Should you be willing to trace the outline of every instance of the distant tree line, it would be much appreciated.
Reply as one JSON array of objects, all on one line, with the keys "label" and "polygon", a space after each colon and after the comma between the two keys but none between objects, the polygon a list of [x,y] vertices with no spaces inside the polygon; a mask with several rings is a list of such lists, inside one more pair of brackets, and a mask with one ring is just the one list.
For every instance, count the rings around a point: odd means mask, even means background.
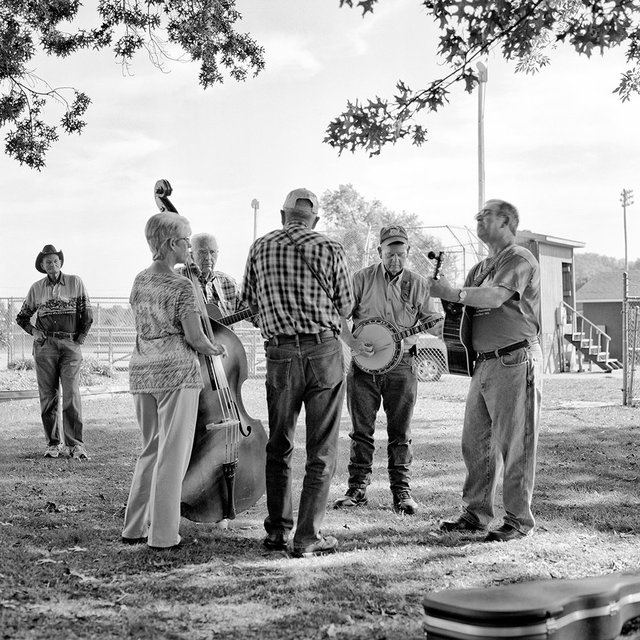
[{"label": "distant tree line", "polygon": [[[620,271],[624,269],[625,265],[623,259],[614,258],[594,253],[578,253],[574,255],[574,262],[576,282],[576,289],[580,288],[587,282],[600,273],[614,271]],[[633,262],[629,262],[628,267],[629,271],[636,270],[640,270],[640,257]]]},{"label": "distant tree line", "polygon": [[[350,269],[357,270],[377,259],[378,232],[382,226],[397,224],[405,226],[409,231],[411,240],[413,265],[426,273],[432,266],[432,262],[426,258],[430,250],[436,252],[443,248],[440,240],[424,232],[424,224],[416,214],[390,210],[378,200],[366,200],[350,183],[333,190],[327,190],[321,197],[321,219],[328,234],[341,242],[346,248]],[[593,253],[575,253],[574,259],[577,290],[600,272],[624,270],[624,260]],[[460,279],[464,274],[455,273],[456,263],[446,258],[442,270],[453,280]],[[629,264],[629,270],[640,270],[640,258]]]}]

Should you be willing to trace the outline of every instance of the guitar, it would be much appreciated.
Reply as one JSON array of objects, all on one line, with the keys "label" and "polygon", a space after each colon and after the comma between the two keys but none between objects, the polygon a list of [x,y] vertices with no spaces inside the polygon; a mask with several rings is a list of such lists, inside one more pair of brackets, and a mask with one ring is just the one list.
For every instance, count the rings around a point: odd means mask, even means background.
[{"label": "guitar", "polygon": [[[364,372],[376,375],[387,373],[397,366],[403,357],[402,339],[418,333],[427,331],[443,320],[440,316],[429,321],[424,322],[402,331],[396,328],[391,322],[378,317],[365,320],[356,326],[353,333],[354,337],[361,339],[373,346],[373,356],[364,356],[360,354],[354,354],[353,359],[358,367]],[[433,277],[437,280],[441,268],[444,252],[439,253]]]},{"label": "guitar", "polygon": [[225,326],[229,326],[246,319],[252,319],[256,315],[248,308],[223,317],[222,311],[215,303],[207,303],[206,307],[209,318]]},{"label": "guitar", "polygon": [[[441,300],[445,315],[443,330],[443,338],[447,351],[448,370],[450,374],[472,376],[476,354],[472,347],[471,336],[471,326],[472,310],[459,303]],[[431,250],[427,258],[437,260],[433,277],[434,281],[439,278],[439,271],[445,254],[441,251],[437,257]]]},{"label": "guitar", "polygon": [[447,351],[448,368],[450,374],[468,376],[472,376],[476,354],[472,346],[471,333],[471,320],[473,311],[466,306],[459,303],[441,300],[445,313],[443,332],[443,338]]}]

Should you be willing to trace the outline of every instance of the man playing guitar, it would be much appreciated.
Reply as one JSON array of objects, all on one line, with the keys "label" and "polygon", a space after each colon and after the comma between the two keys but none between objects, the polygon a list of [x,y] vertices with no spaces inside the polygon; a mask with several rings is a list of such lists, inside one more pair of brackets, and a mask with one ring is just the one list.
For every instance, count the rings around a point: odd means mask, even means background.
[{"label": "man playing guitar", "polygon": [[471,268],[462,289],[453,288],[445,278],[431,280],[431,294],[446,301],[459,302],[471,308],[471,340],[476,356],[467,399],[462,436],[462,451],[467,473],[463,488],[464,511],[457,520],[443,522],[440,529],[451,532],[485,532],[494,517],[494,500],[500,469],[503,465],[503,502],[506,513],[501,527],[488,533],[485,541],[507,541],[527,536],[534,528],[534,518],[531,510],[542,386],[542,351],[539,343],[540,307],[539,265],[531,251],[514,243],[520,215],[514,206],[502,200],[489,200],[475,217],[478,237],[489,247],[489,257]]},{"label": "man playing guitar", "polygon": [[[347,405],[352,422],[348,488],[344,497],[334,502],[334,508],[345,508],[366,505],[368,501],[366,491],[371,479],[374,450],[374,432],[376,417],[381,401],[387,417],[388,454],[388,470],[394,510],[399,513],[416,514],[418,505],[411,495],[409,468],[412,460],[411,439],[411,420],[417,396],[417,379],[412,366],[412,350],[417,338],[412,336],[404,339],[402,345],[403,352],[398,364],[382,373],[371,373],[368,367],[353,361],[347,378]],[[378,250],[381,262],[358,271],[353,278],[355,303],[351,316],[355,326],[353,335],[358,336],[358,326],[373,319],[405,330],[419,323],[428,323],[440,316],[431,309],[428,280],[404,267],[410,248],[406,231],[403,227],[395,225],[382,228]],[[361,350],[359,361],[366,363],[365,353]]]},{"label": "man playing guitar", "polygon": [[219,253],[217,239],[209,233],[196,233],[191,238],[193,259],[199,270],[198,279],[201,285],[205,302],[209,304],[215,304],[223,316],[228,316],[249,307],[241,299],[239,287],[232,277],[221,271],[214,271]]}]

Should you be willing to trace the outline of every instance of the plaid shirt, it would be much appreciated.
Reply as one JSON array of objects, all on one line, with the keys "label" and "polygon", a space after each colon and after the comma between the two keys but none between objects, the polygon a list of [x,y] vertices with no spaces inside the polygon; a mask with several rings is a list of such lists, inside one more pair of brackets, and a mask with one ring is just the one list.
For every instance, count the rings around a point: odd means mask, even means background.
[{"label": "plaid shirt", "polygon": [[[241,299],[240,290],[234,278],[221,271],[214,271],[206,280],[201,274],[198,278],[205,302],[215,304],[219,309],[223,316],[228,316],[247,308],[246,303]],[[178,272],[188,278],[187,269],[183,267]],[[220,291],[221,295],[219,297],[216,287]]]},{"label": "plaid shirt", "polygon": [[[219,271],[215,271],[210,278],[205,281],[200,278],[200,282],[206,302],[216,304],[224,316],[233,314],[247,306],[242,300],[239,288],[236,282],[231,276]],[[221,294],[221,300],[214,285],[214,279],[217,287]]]},{"label": "plaid shirt", "polygon": [[339,334],[341,327],[341,315],[347,318],[353,306],[352,286],[342,245],[330,239],[298,222],[290,222],[285,227],[332,296],[329,298],[283,229],[273,231],[255,241],[250,250],[245,271],[242,290],[242,298],[259,311],[259,325],[265,340],[277,335],[293,335],[297,333],[317,333],[331,328]]}]

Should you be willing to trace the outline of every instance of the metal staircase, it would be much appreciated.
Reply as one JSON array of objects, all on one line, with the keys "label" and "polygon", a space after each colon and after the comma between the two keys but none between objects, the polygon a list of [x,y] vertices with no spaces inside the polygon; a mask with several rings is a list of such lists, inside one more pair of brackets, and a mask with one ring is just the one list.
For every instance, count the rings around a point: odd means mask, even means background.
[{"label": "metal staircase", "polygon": [[589,362],[593,363],[606,372],[610,372],[616,369],[622,369],[622,364],[616,359],[609,357],[610,336],[600,329],[575,309],[563,301],[561,304],[567,319],[563,336],[566,341],[573,345],[580,354]]}]

